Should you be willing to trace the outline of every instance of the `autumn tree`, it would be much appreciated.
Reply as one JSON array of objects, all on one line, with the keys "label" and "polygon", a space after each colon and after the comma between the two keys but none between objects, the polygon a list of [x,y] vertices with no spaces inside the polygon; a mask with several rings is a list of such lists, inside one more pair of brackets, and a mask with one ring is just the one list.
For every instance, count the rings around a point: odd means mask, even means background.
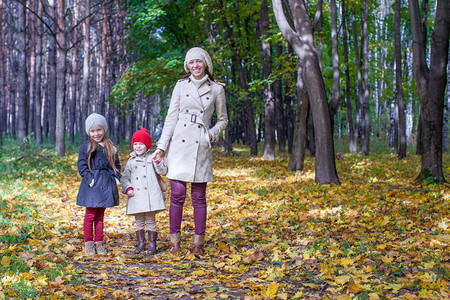
[{"label": "autumn tree", "polygon": [[417,93],[419,97],[421,108],[422,141],[421,156],[421,170],[416,179],[418,181],[432,180],[439,183],[445,182],[442,166],[442,136],[445,90],[447,82],[447,71],[449,44],[450,24],[450,5],[448,0],[437,0],[434,27],[431,37],[430,43],[429,66],[427,63],[427,57],[426,53],[427,45],[427,38],[421,23],[421,15],[418,0],[409,0],[409,6],[412,36],[413,42],[413,68],[417,86]]},{"label": "autumn tree", "polygon": [[[305,1],[296,1],[292,0],[288,1],[289,7],[284,8],[281,0],[275,0],[273,3],[273,10],[279,27],[283,35],[290,44],[299,58],[299,63],[302,64],[302,75],[311,106],[314,124],[316,150],[315,171],[315,182],[325,184],[334,183],[339,184],[339,180],[337,175],[334,157],[334,148],[330,122],[327,98],[324,84],[314,43],[314,39],[312,29],[312,25],[309,18]],[[285,12],[289,8],[292,16],[293,27],[291,27]]]}]

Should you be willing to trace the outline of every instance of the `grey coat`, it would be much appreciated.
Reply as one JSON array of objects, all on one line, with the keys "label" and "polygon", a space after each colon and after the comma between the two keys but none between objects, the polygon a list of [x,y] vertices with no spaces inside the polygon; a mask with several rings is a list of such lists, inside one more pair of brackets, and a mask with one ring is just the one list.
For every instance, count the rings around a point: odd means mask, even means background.
[{"label": "grey coat", "polygon": [[128,198],[126,213],[127,215],[131,215],[153,211],[158,212],[166,209],[163,194],[158,183],[154,167],[159,174],[164,175],[167,173],[167,167],[163,161],[158,165],[152,163],[152,156],[149,150],[143,156],[137,156],[133,150],[125,168],[122,179],[123,194],[129,187],[133,188],[135,195]]},{"label": "grey coat", "polygon": [[[158,147],[166,152],[166,161],[168,168],[167,178],[188,182],[213,182],[213,177],[211,143],[208,132],[212,134],[212,141],[216,140],[225,128],[228,123],[226,104],[226,98],[223,85],[213,81],[208,78],[198,89],[194,83],[189,79],[179,80],[176,85],[173,92],[168,113],[166,117],[162,134],[158,142]],[[210,128],[211,117],[215,111],[217,115],[217,121],[215,125]]]}]

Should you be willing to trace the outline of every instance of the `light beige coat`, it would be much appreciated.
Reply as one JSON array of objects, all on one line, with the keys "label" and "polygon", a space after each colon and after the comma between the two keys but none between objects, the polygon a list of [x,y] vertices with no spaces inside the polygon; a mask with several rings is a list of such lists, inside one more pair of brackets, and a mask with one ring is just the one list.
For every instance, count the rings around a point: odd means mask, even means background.
[{"label": "light beige coat", "polygon": [[153,211],[158,212],[166,209],[162,192],[156,177],[155,169],[159,174],[164,175],[167,173],[167,167],[163,161],[158,165],[152,163],[152,156],[149,150],[143,156],[137,156],[133,150],[125,168],[122,179],[122,187],[124,194],[129,187],[133,188],[135,195],[128,198],[127,205],[126,214],[131,215]]},{"label": "light beige coat", "polygon": [[[208,78],[198,89],[194,83],[189,79],[181,80],[178,81],[173,91],[169,109],[166,117],[162,134],[157,147],[167,152],[165,157],[168,168],[167,178],[188,182],[213,182],[213,177],[211,144],[208,132],[212,134],[212,141],[216,140],[225,128],[228,123],[226,104],[226,98],[223,85],[213,81]],[[214,110],[218,118],[216,123],[211,129],[209,127]]]}]

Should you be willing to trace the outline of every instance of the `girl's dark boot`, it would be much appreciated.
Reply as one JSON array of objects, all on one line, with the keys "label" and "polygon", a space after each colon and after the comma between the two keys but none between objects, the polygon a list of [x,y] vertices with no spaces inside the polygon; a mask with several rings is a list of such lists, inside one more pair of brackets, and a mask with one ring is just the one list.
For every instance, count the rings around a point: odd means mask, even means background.
[{"label": "girl's dark boot", "polygon": [[148,231],[149,244],[148,249],[148,254],[151,255],[156,253],[156,248],[157,232],[155,231]]},{"label": "girl's dark boot", "polygon": [[138,243],[134,252],[136,254],[138,254],[145,250],[145,230],[138,230],[137,232],[136,230],[136,235]]}]

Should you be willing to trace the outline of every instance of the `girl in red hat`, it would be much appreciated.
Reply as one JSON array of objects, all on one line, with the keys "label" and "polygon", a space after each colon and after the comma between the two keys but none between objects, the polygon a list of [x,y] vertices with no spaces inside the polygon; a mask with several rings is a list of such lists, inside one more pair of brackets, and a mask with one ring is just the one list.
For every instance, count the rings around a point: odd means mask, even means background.
[{"label": "girl in red hat", "polygon": [[135,250],[135,254],[140,253],[146,249],[145,227],[147,228],[149,242],[148,249],[148,254],[152,254],[156,253],[156,243],[158,230],[155,217],[156,213],[166,210],[163,192],[164,186],[160,186],[160,181],[158,179],[158,174],[165,175],[167,172],[167,168],[162,160],[158,162],[152,162],[152,157],[150,150],[152,143],[150,136],[147,129],[143,128],[134,133],[132,137],[132,147],[134,151],[131,153],[123,174],[122,181],[123,192],[128,196],[127,208],[126,215],[135,215],[135,221],[136,235],[138,243]]}]

